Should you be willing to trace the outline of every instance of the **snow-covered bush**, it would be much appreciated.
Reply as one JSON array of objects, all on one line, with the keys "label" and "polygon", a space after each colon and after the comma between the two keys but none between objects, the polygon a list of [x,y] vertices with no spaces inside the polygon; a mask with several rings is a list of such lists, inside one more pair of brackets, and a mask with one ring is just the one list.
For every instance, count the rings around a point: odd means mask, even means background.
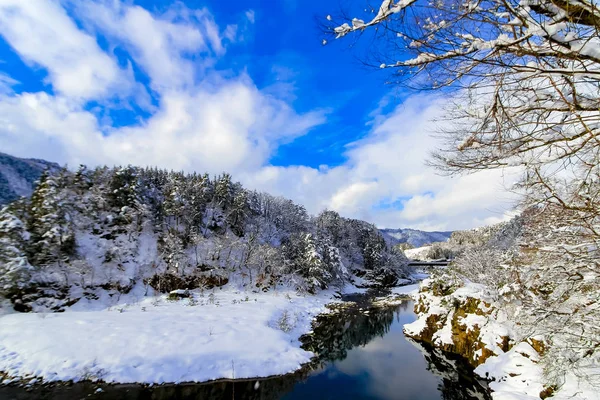
[{"label": "snow-covered bush", "polygon": [[433,243],[428,249],[426,254],[426,258],[432,260],[445,259],[450,260],[448,259],[453,259],[455,255],[455,251],[451,248],[445,243]]},{"label": "snow-covered bush", "polygon": [[275,324],[275,327],[286,333],[290,332],[295,327],[296,323],[295,319],[290,313],[288,310],[284,310],[281,314],[281,315],[277,320]]},{"label": "snow-covered bush", "polygon": [[507,263],[511,255],[496,249],[481,246],[469,248],[462,252],[453,262],[452,271],[462,278],[474,283],[486,285],[489,289],[498,291],[506,285],[512,283],[514,278],[514,271]]}]

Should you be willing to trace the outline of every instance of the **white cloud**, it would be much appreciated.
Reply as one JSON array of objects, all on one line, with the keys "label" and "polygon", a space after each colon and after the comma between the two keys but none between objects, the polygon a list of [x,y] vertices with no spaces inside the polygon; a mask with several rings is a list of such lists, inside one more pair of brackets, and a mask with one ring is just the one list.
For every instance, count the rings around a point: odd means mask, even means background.
[{"label": "white cloud", "polygon": [[[345,216],[366,219],[381,226],[444,229],[466,228],[503,219],[511,204],[503,186],[515,177],[513,173],[503,177],[502,171],[489,171],[452,179],[440,177],[423,163],[438,141],[431,135],[438,127],[433,121],[441,116],[448,100],[430,95],[411,97],[386,115],[389,99],[371,114],[370,132],[366,138],[348,146],[345,164],[334,167],[311,168],[306,166],[274,167],[267,162],[280,143],[288,142],[326,121],[326,111],[320,109],[299,115],[292,107],[294,84],[259,90],[248,75],[217,72],[214,66],[236,34],[232,24],[222,30],[207,9],[192,10],[179,3],[161,14],[117,1],[81,2],[72,3],[86,30],[78,27],[58,3],[50,0],[15,1],[0,0],[0,32],[26,61],[46,69],[56,96],[43,92],[15,94],[9,87],[17,82],[8,77],[0,77],[0,150],[20,156],[43,158],[63,163],[156,165],[168,169],[217,173],[227,170],[250,187],[289,197],[303,204],[313,213],[328,208],[337,210]],[[100,100],[116,96],[123,102],[132,101],[152,114],[146,120],[124,127],[107,124],[85,108],[86,100]],[[146,88],[136,81],[130,69],[119,68],[111,53],[117,47],[124,48],[135,63],[147,73],[159,104],[151,106]],[[92,33],[103,35],[110,43],[111,51],[103,52]],[[244,15],[251,23],[254,18],[254,12]]]},{"label": "white cloud", "polygon": [[339,167],[317,169],[305,167],[270,167],[263,169],[262,173],[244,177],[245,181],[264,190],[283,194],[303,203],[313,214],[325,208],[333,209],[346,216],[369,220],[382,227],[412,227],[429,230],[463,229],[498,222],[509,217],[516,197],[505,190],[515,182],[518,171],[510,170],[483,171],[470,175],[450,178],[437,175],[434,169],[424,166],[429,154],[439,143],[434,134],[440,129],[436,122],[442,115],[449,100],[431,95],[422,95],[409,98],[387,115],[373,114],[373,129],[364,140],[352,144],[347,152],[348,161]]},{"label": "white cloud", "polygon": [[0,93],[3,94],[7,94],[12,93],[13,89],[13,87],[21,83],[8,75],[2,72],[0,72]]},{"label": "white cloud", "polygon": [[315,112],[302,116],[298,115],[284,103],[264,96],[244,79],[229,82],[215,92],[199,89],[193,93],[171,93],[164,96],[159,110],[144,124],[120,128],[114,128],[109,132],[102,132],[94,115],[82,109],[79,104],[63,97],[53,97],[45,93],[31,93],[15,96],[3,96],[0,100],[0,140],[3,144],[3,150],[16,155],[44,158],[74,165],[80,163],[93,164],[121,164],[156,165],[177,170],[194,170],[218,173],[225,171],[236,173],[259,168],[266,160],[278,140],[303,133],[312,126],[323,122],[323,114]]},{"label": "white cloud", "polygon": [[245,12],[245,15],[248,21],[252,24],[256,23],[255,22],[255,14],[254,10],[249,10]]},{"label": "white cloud", "polygon": [[2,150],[17,155],[44,158],[64,163],[158,165],[165,168],[205,171],[213,173],[257,170],[264,164],[278,143],[291,140],[326,120],[324,111],[317,110],[300,115],[284,100],[259,90],[247,75],[222,74],[210,68],[225,51],[225,43],[233,35],[231,25],[221,32],[212,15],[205,9],[193,10],[178,2],[162,14],[154,14],[140,7],[114,1],[63,3],[72,6],[88,31],[106,37],[113,48],[120,46],[126,49],[137,65],[144,69],[159,100],[159,107],[151,107],[144,88],[130,74],[123,85],[136,88],[129,93],[137,105],[152,111],[152,115],[143,122],[123,127],[101,126],[95,115],[85,109],[85,101],[119,93],[120,89],[110,85],[119,83],[123,73],[112,58],[98,47],[94,37],[78,28],[59,3],[49,0],[22,2],[0,0],[0,30],[23,58],[34,61],[48,70],[56,97],[44,92],[16,94],[6,89],[0,100],[0,139]]},{"label": "white cloud", "polygon": [[100,49],[94,37],[82,32],[68,16],[64,9],[56,2],[44,0],[0,0],[0,33],[22,58],[27,63],[47,69],[50,82],[57,92],[73,97],[87,99],[103,97],[118,91],[130,89],[130,72],[120,69],[114,60]]},{"label": "white cloud", "polygon": [[329,203],[329,208],[345,214],[356,214],[361,211],[361,207],[367,206],[371,204],[379,198],[380,198],[379,185],[375,180],[370,182],[356,182],[342,188],[333,195]]},{"label": "white cloud", "polygon": [[[196,82],[196,75],[202,72],[214,62],[213,56],[223,54],[225,50],[219,29],[211,14],[205,9],[191,10],[180,4],[176,4],[164,14],[156,15],[141,7],[126,5],[119,2],[96,2],[84,0],[75,3],[75,11],[91,30],[98,31],[107,36],[114,46],[123,46],[135,60],[138,65],[149,75],[152,88],[159,92],[166,90],[180,90],[193,87]],[[191,54],[195,54],[195,61],[185,57]]]}]

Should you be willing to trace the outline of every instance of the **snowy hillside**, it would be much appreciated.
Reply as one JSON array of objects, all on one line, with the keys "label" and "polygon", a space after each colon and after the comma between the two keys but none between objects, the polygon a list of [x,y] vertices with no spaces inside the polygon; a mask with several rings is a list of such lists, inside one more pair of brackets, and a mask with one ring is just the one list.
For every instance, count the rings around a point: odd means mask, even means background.
[{"label": "snowy hillside", "polygon": [[407,229],[381,229],[381,231],[397,240],[397,243],[407,243],[415,247],[421,247],[427,244],[438,242],[444,242],[448,240],[452,233],[451,231],[447,232],[429,232],[406,228]]},{"label": "snowy hillside", "polygon": [[326,211],[315,217],[309,216],[303,206],[286,199],[245,189],[227,174],[215,177],[130,167],[121,168],[97,168],[91,171],[82,166],[76,173],[63,170],[54,175],[43,174],[31,198],[17,201],[4,208],[0,214],[0,295],[10,299],[18,310],[59,310],[81,299],[98,297],[97,289],[108,290],[115,294],[127,293],[138,285],[163,293],[178,289],[211,288],[235,281],[248,290],[269,290],[284,286],[310,294],[355,279],[365,285],[394,285],[399,279],[408,277],[407,261],[402,252],[389,246],[377,228],[363,221],[342,218],[336,212]]},{"label": "snowy hillside", "polygon": [[40,177],[43,172],[47,169],[56,172],[61,167],[57,164],[42,160],[34,159],[25,159],[14,157],[0,152],[0,205],[5,204],[17,199],[22,196],[30,196],[33,191],[34,184]]}]

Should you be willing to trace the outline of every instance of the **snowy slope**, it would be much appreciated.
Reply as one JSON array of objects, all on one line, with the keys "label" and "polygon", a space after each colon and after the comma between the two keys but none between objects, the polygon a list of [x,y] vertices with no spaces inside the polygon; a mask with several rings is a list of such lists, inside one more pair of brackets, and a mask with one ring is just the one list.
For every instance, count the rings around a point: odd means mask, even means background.
[{"label": "snowy slope", "polygon": [[404,253],[408,259],[413,260],[428,260],[428,259],[427,255],[432,246],[424,246],[422,247],[414,248],[412,249],[404,250]]},{"label": "snowy slope", "polygon": [[407,229],[380,229],[384,234],[397,240],[397,243],[408,243],[415,247],[421,247],[426,244],[437,242],[443,242],[447,241],[452,233],[451,231],[445,232],[429,232],[406,228]]},{"label": "snowy slope", "polygon": [[53,171],[60,169],[58,164],[43,160],[33,159],[25,159],[14,157],[0,152],[0,205],[8,203],[22,196],[30,196],[33,190],[34,183],[38,180],[44,170],[49,169]]},{"label": "snowy slope", "polygon": [[300,348],[299,336],[309,331],[313,317],[325,310],[324,305],[331,302],[332,292],[322,292],[317,296],[298,296],[294,290],[279,290],[266,293],[241,292],[229,285],[221,290],[193,292],[193,300],[187,299],[168,301],[166,295],[144,297],[144,288],[140,286],[117,301],[112,301],[106,294],[95,301],[83,300],[64,313],[15,313],[0,317],[0,370],[12,377],[34,377],[46,381],[98,379],[108,382],[129,382],[152,383],[204,381],[222,378],[238,378],[261,377],[292,372],[311,359],[313,354]]}]

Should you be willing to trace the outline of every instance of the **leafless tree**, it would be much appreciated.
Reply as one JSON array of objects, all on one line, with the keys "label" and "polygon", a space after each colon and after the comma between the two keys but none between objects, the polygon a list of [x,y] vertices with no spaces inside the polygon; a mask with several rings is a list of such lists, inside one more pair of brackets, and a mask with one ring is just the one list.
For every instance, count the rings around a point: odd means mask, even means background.
[{"label": "leafless tree", "polygon": [[522,178],[516,189],[523,194],[523,206],[530,214],[524,227],[524,236],[513,283],[516,292],[527,293],[520,296],[530,326],[542,331],[550,344],[553,361],[549,374],[556,383],[567,368],[583,369],[600,361],[600,313],[599,309],[600,253],[600,12],[597,1],[585,0],[379,0],[367,18],[327,19],[330,34],[337,39],[357,34],[372,35],[374,47],[368,61],[390,72],[397,82],[408,86],[453,93],[441,134],[444,143],[429,162],[447,174],[469,173],[480,170],[513,167],[523,172]]},{"label": "leafless tree", "polygon": [[432,163],[446,173],[461,173],[485,169],[518,166],[524,169],[522,187],[528,195],[528,204],[553,203],[585,215],[586,229],[598,233],[588,217],[598,215],[600,197],[599,186],[600,138],[597,131],[600,118],[600,38],[597,31],[600,26],[600,11],[592,1],[478,0],[451,1],[383,0],[367,23],[357,18],[347,21],[330,21],[330,32],[337,38],[360,32],[374,31],[383,47],[374,52],[381,58],[381,68],[390,69],[407,84],[429,89],[456,89],[453,104],[448,107],[448,122],[443,129],[444,147],[433,155]]}]

